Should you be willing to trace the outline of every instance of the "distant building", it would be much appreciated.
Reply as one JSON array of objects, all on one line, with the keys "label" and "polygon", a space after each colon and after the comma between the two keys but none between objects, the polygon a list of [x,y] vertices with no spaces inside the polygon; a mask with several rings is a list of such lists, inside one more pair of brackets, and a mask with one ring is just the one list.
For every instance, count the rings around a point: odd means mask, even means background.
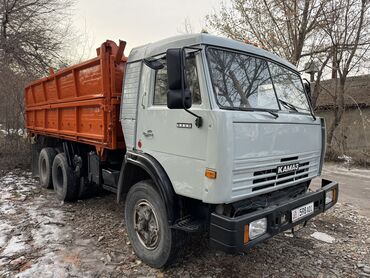
[{"label": "distant building", "polygon": [[[340,125],[335,132],[334,145],[335,150],[340,154],[347,154],[355,156],[354,158],[366,161],[370,161],[370,75],[347,77],[345,92],[345,111]],[[335,79],[321,81],[321,87],[318,100],[317,101],[316,114],[325,118],[327,126],[328,128],[332,122],[334,115],[333,113],[334,103],[332,95],[335,93]]]}]

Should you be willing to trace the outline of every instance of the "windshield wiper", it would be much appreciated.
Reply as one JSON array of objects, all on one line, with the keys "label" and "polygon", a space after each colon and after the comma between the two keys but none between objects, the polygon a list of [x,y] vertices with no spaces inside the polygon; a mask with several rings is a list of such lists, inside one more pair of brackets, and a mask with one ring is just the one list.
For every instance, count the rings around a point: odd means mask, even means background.
[{"label": "windshield wiper", "polygon": [[[278,97],[279,102],[283,104],[286,107],[291,109],[292,110],[296,112],[299,112],[297,108],[292,104],[285,101],[279,98]],[[313,113],[312,109],[308,109],[310,110],[310,113],[314,121],[316,120],[316,118],[314,114]]]},{"label": "windshield wiper", "polygon": [[274,116],[275,118],[275,119],[279,117],[278,113],[275,112],[269,109],[261,108],[251,108],[253,107],[249,108],[239,107],[240,108],[236,108],[236,110],[239,109],[239,110],[248,111],[256,111],[267,112]]},{"label": "windshield wiper", "polygon": [[271,110],[267,109],[257,109],[254,111],[258,111],[267,112],[274,116],[275,118],[275,119],[279,117],[278,113],[275,112]]},{"label": "windshield wiper", "polygon": [[299,112],[297,108],[292,104],[285,101],[279,98],[278,97],[279,102],[283,104],[285,107],[289,108],[294,111],[297,112]]}]

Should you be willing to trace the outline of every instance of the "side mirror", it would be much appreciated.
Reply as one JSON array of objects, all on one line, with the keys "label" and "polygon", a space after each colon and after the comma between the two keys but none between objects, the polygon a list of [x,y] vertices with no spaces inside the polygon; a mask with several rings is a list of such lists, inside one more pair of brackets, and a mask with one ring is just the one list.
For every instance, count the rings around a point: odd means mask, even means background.
[{"label": "side mirror", "polygon": [[172,49],[168,49],[166,53],[167,67],[168,87],[169,89],[167,95],[167,104],[168,108],[173,109],[189,109],[192,105],[192,98],[191,93],[189,89],[187,89],[185,73],[185,57],[184,50],[180,48],[176,48]]},{"label": "side mirror", "polygon": [[303,81],[305,93],[306,93],[308,98],[311,103],[312,100],[311,89],[311,85],[309,81],[306,79],[303,80]]}]

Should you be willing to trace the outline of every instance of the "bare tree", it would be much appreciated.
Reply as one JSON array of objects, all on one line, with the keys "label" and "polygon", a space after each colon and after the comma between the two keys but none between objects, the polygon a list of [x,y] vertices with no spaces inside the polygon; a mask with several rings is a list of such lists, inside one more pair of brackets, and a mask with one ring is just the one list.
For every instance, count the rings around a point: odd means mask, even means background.
[{"label": "bare tree", "polygon": [[23,88],[29,81],[46,73],[49,67],[58,67],[67,65],[62,57],[69,38],[73,35],[70,28],[71,24],[69,12],[72,4],[72,0],[0,0],[0,99],[2,100],[0,104],[0,144],[1,148],[0,155],[7,153],[15,156],[18,149],[27,149],[25,142],[21,137],[24,123],[23,94]]},{"label": "bare tree", "polygon": [[304,0],[300,1],[294,0],[231,0],[231,6],[223,5],[220,9],[207,17],[208,27],[226,36],[234,39],[243,41],[247,40],[258,44],[297,65],[305,51],[306,41],[318,35],[317,27],[323,24],[323,8],[327,5],[329,0]]},{"label": "bare tree", "polygon": [[333,109],[334,119],[328,129],[328,142],[331,149],[335,130],[341,122],[345,108],[345,104],[346,86],[347,78],[351,72],[360,65],[370,48],[370,15],[369,4],[367,0],[333,0],[328,10],[324,10],[325,19],[326,23],[323,29],[325,33],[330,41],[331,50],[330,54],[332,63],[331,69],[333,78],[337,79],[335,83],[334,89],[331,95],[334,104]]},{"label": "bare tree", "polygon": [[189,34],[194,33],[194,29],[191,21],[189,17],[186,17],[182,23],[182,25],[177,29],[178,33],[185,34]]},{"label": "bare tree", "polygon": [[327,69],[327,65],[331,57],[332,57],[330,53],[321,52],[323,53],[313,54],[312,53],[311,60],[315,59],[319,61],[319,65],[317,73],[316,79],[311,86],[312,90],[311,95],[311,104],[314,109],[318,108],[317,107],[317,101],[319,97],[319,94],[322,89],[321,82],[324,74]]},{"label": "bare tree", "polygon": [[11,136],[14,135],[19,134],[22,128],[24,112],[23,109],[23,97],[22,93],[24,84],[22,80],[27,80],[27,77],[20,73],[15,73],[7,67],[0,67],[0,97],[3,101],[0,103],[0,116],[2,120],[0,124],[2,124],[2,129],[6,134]]},{"label": "bare tree", "polygon": [[29,74],[36,74],[45,73],[49,67],[60,63],[62,60],[60,55],[63,49],[65,39],[69,36],[70,18],[68,11],[72,4],[71,0],[1,0],[0,5],[1,33],[0,31],[0,60],[3,66],[7,66],[13,70],[26,72]]},{"label": "bare tree", "polygon": [[85,21],[82,28],[76,29],[71,26],[69,26],[70,35],[64,40],[63,50],[61,54],[63,58],[61,66],[65,67],[66,65],[70,65],[80,63],[90,58],[95,55],[96,51],[96,47],[100,42],[96,42],[93,34],[89,29]]}]

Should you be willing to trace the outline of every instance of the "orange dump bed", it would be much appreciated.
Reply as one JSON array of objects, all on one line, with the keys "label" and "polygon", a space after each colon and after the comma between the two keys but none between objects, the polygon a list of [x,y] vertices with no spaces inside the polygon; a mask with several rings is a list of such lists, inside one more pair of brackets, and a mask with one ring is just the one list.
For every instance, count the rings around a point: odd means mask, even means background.
[{"label": "orange dump bed", "polygon": [[124,139],[119,119],[119,109],[125,65],[127,58],[123,56],[125,42],[121,41],[118,47],[113,41],[105,41],[97,51],[97,57],[82,63],[61,70],[55,73],[51,69],[50,76],[34,81],[25,88],[26,129],[33,135],[39,134],[95,145],[97,150],[101,155],[104,149],[110,149],[125,148]]}]

